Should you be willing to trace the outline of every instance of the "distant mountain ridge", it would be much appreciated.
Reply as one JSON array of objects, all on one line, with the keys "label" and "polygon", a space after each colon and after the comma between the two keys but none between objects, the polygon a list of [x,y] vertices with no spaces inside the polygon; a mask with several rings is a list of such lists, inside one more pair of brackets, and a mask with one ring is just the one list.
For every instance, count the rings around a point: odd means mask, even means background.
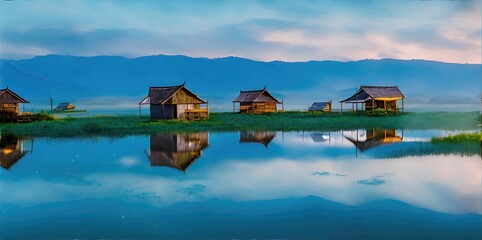
[{"label": "distant mountain ridge", "polygon": [[20,60],[0,60],[0,88],[9,87],[31,102],[33,106],[46,106],[51,95],[56,101],[73,101],[91,107],[134,107],[147,92],[149,86],[162,86],[177,85],[186,82],[186,86],[204,99],[208,99],[212,107],[227,110],[240,90],[268,88],[277,98],[284,99],[287,109],[305,109],[310,102],[332,100],[336,102],[355,92],[356,87],[363,85],[397,85],[407,96],[407,103],[478,103],[481,91],[481,64],[464,64],[446,63],[422,60],[397,60],[393,59],[365,60],[346,62],[330,61],[284,62],[280,61],[262,62],[236,57],[218,58],[214,59],[159,55],[134,58],[111,56],[82,57],[58,55],[49,55]]}]

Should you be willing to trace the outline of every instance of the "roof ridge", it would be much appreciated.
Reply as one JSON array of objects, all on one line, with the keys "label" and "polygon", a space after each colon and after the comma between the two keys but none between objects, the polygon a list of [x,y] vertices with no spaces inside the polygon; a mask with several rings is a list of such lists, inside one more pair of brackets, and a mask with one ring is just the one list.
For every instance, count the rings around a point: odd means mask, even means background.
[{"label": "roof ridge", "polygon": [[239,91],[242,93],[249,92],[261,92],[267,89],[261,89],[259,90],[249,90],[241,91],[243,90]]},{"label": "roof ridge", "polygon": [[360,88],[366,88],[364,87],[369,88],[398,88],[398,86],[373,86],[361,85]]},{"label": "roof ridge", "polygon": [[168,86],[159,86],[161,87],[153,86],[155,87],[151,86],[148,88],[152,89],[150,88],[174,88],[183,87],[184,85],[183,83],[182,85]]}]

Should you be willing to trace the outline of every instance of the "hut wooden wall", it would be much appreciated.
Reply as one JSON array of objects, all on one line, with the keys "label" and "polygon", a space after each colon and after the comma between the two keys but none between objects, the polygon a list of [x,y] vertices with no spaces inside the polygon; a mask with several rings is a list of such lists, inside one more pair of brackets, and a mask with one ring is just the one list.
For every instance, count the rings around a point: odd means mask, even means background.
[{"label": "hut wooden wall", "polygon": [[241,102],[240,105],[240,112],[242,113],[246,113],[259,114],[275,112],[277,111],[277,107],[275,102]]},{"label": "hut wooden wall", "polygon": [[180,119],[187,109],[198,109],[200,108],[200,104],[178,104],[177,107],[177,118]]},{"label": "hut wooden wall", "polygon": [[3,94],[1,95],[0,100],[0,115],[18,115],[19,111],[19,100],[7,91]]},{"label": "hut wooden wall", "polygon": [[17,103],[0,103],[0,115],[18,115],[19,111],[19,104]]},{"label": "hut wooden wall", "polygon": [[151,104],[150,107],[150,113],[151,119],[173,119],[177,118],[177,110],[176,105],[168,104],[162,104],[164,105],[158,104]]},{"label": "hut wooden wall", "polygon": [[168,104],[186,104],[190,103],[195,104],[201,104],[202,102],[193,95],[184,89],[181,89],[175,94],[174,95],[171,99],[166,102]]},{"label": "hut wooden wall", "polygon": [[324,112],[331,112],[331,107],[332,109],[331,103],[330,103],[326,104],[326,106],[321,110]]},{"label": "hut wooden wall", "polygon": [[375,100],[373,103],[375,105],[372,105],[372,102],[371,100],[367,100],[369,101],[365,102],[365,109],[368,110],[377,109],[379,108],[384,109],[390,111],[397,111],[398,109],[398,102],[397,100],[389,101],[381,101]]}]

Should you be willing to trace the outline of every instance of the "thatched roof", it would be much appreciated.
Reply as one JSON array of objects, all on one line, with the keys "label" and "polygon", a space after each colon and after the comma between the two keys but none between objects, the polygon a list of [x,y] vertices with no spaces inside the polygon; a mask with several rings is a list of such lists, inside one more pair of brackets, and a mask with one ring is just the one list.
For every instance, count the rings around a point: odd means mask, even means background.
[{"label": "thatched roof", "polygon": [[186,91],[191,95],[198,100],[203,103],[207,103],[191,91],[185,87],[185,84],[183,84],[178,86],[156,87],[150,87],[149,90],[148,96],[147,96],[138,104],[163,104],[165,103],[175,95],[178,91],[182,90],[182,89]]},{"label": "thatched roof", "polygon": [[[0,103],[30,103],[12,91],[7,87],[8,88],[2,89],[0,90]],[[5,94],[7,94],[11,96],[9,97],[1,97],[1,96]]]},{"label": "thatched roof", "polygon": [[235,99],[234,98],[233,102],[272,102],[281,103],[280,101],[275,98],[264,88],[265,89],[260,90],[240,91],[240,95]]},{"label": "thatched roof", "polygon": [[310,106],[308,110],[311,111],[321,111],[329,104],[331,104],[331,100],[330,102],[315,102]]},{"label": "thatched roof", "polygon": [[406,97],[403,94],[397,86],[361,86],[359,90],[352,96],[339,102],[354,103],[358,103],[373,99],[374,100],[396,100],[401,99]]}]

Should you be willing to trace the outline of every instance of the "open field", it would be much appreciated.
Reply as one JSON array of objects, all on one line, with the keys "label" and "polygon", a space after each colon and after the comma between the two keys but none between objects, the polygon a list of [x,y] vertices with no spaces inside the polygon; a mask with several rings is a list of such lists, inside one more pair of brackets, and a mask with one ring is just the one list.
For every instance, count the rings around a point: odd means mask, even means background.
[{"label": "open field", "polygon": [[130,116],[101,116],[81,118],[64,118],[47,121],[42,121],[20,124],[14,123],[0,124],[2,134],[6,133],[24,136],[55,137],[109,136],[121,136],[143,134],[147,134],[155,132],[217,131],[259,130],[282,131],[294,131],[309,130],[332,131],[352,129],[372,128],[391,129],[435,129],[458,130],[477,130],[481,120],[478,112],[453,113],[449,112],[408,113],[383,116],[369,116],[362,113],[319,113],[297,112],[285,112],[265,115],[248,115],[233,113],[212,113],[209,120],[196,122],[186,122],[174,120],[158,121],[151,121],[148,117]]}]

